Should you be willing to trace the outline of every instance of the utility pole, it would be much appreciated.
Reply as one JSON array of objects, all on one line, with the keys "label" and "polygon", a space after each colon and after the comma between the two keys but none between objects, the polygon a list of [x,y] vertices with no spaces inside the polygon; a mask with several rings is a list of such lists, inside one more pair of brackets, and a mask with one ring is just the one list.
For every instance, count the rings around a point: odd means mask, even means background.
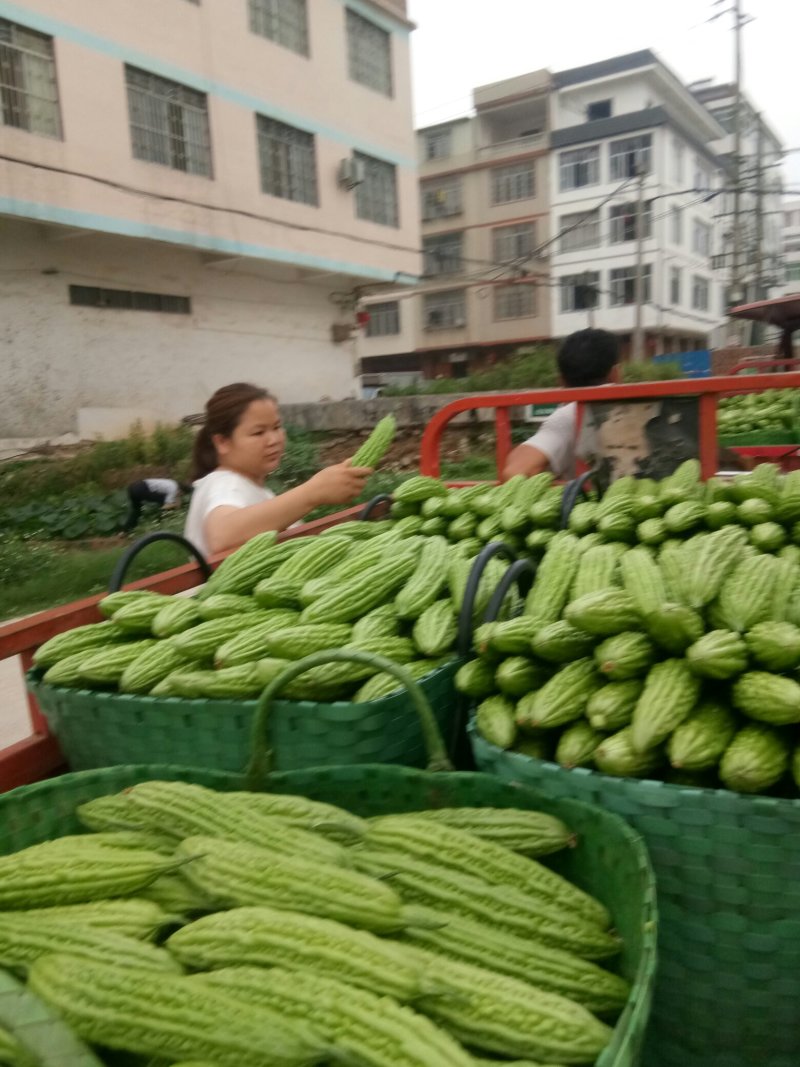
[{"label": "utility pole", "polygon": [[[731,283],[733,304],[741,302],[746,295],[743,289],[741,216],[742,212],[742,178],[741,155],[742,129],[742,36],[743,18],[741,8],[741,0],[733,0],[732,10],[734,17],[734,128],[733,173],[734,198],[733,213],[734,238],[733,243],[733,265]],[[732,338],[738,342],[741,337],[739,320],[732,320]]]},{"label": "utility pole", "polygon": [[[764,128],[761,113],[756,113],[755,119],[757,126],[757,140],[755,170],[756,227],[755,242],[755,300],[761,300],[767,298],[764,283],[764,195],[763,185],[764,175],[763,162],[764,140]],[[751,343],[755,345],[761,343],[763,339],[763,324],[758,322],[752,322]]]},{"label": "utility pole", "polygon": [[632,343],[631,361],[637,363],[644,361],[643,331],[642,326],[644,295],[644,267],[643,263],[644,241],[644,186],[645,172],[641,159],[637,158],[635,172],[637,176],[636,235],[636,256],[634,297],[635,303],[635,322]]}]

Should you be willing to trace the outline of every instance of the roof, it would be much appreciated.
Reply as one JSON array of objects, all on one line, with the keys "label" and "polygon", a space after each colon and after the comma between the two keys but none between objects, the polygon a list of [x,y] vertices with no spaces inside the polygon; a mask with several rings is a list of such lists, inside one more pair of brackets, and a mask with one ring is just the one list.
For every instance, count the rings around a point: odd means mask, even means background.
[{"label": "roof", "polygon": [[556,88],[561,88],[643,67],[647,67],[660,62],[654,53],[649,48],[640,51],[615,57],[605,60],[555,73],[553,77],[553,83]]},{"label": "roof", "polygon": [[729,313],[732,317],[763,322],[784,329],[795,330],[800,329],[800,293],[785,296],[738,306],[731,309]]}]

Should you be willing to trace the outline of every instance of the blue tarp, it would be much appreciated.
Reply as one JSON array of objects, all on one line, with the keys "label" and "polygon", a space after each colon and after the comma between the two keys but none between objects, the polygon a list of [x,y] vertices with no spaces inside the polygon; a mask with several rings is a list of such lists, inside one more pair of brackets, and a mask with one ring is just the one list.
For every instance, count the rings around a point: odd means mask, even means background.
[{"label": "blue tarp", "polygon": [[707,377],[711,375],[711,350],[698,350],[689,352],[681,352],[659,355],[652,358],[654,363],[679,363],[684,377],[693,378]]}]

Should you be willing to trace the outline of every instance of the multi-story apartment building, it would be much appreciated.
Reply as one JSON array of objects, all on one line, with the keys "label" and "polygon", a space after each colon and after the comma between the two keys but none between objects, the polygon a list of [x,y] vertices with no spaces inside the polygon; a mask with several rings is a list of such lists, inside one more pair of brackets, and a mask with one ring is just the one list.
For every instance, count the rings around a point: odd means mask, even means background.
[{"label": "multi-story apartment building", "polygon": [[134,419],[172,419],[200,410],[213,389],[233,380],[255,380],[287,401],[351,395],[357,386],[354,344],[346,327],[363,286],[416,280],[419,269],[418,191],[410,88],[409,33],[405,0],[109,0],[0,0],[0,314],[3,324],[3,388],[0,392],[0,438],[123,429]]},{"label": "multi-story apartment building", "polygon": [[645,50],[554,74],[551,104],[551,209],[553,233],[559,236],[551,251],[553,333],[557,338],[588,325],[609,329],[620,336],[623,353],[630,353],[636,318],[637,221],[640,198],[643,223],[641,317],[644,356],[703,347],[723,316],[721,291],[713,273],[715,197],[721,178],[713,145],[723,132],[714,118],[652,51]]},{"label": "multi-story apartment building", "polygon": [[551,332],[546,263],[536,252],[548,240],[549,175],[547,166],[549,73],[540,71],[474,89],[474,116],[418,130],[419,187],[424,276],[414,295],[380,297],[366,305],[370,317],[360,349],[365,384],[390,380],[395,376],[464,376],[474,365],[488,363],[525,343],[549,338]]},{"label": "multi-story apartment building", "polygon": [[800,199],[795,199],[784,200],[781,218],[781,240],[783,269],[782,278],[782,283],[776,293],[771,295],[787,295],[800,293]]},{"label": "multi-story apartment building", "polygon": [[[781,166],[783,158],[783,143],[745,94],[740,95],[739,111],[740,141],[739,185],[740,189],[738,224],[735,224],[735,204],[734,189],[737,176],[735,164],[736,92],[732,84],[715,84],[710,80],[693,84],[690,88],[696,97],[710,112],[722,128],[724,135],[712,144],[722,166],[725,191],[717,200],[716,214],[718,240],[714,263],[727,303],[732,304],[767,298],[782,279],[781,218],[783,208]],[[739,233],[739,257],[738,280],[734,278],[735,228]]]}]

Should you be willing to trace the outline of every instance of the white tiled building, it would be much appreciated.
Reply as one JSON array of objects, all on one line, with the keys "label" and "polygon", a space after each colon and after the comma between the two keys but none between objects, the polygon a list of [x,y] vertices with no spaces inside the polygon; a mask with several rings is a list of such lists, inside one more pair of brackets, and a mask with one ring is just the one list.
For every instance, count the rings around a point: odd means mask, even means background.
[{"label": "white tiled building", "polygon": [[643,312],[644,356],[703,347],[723,317],[721,286],[713,273],[715,193],[721,185],[721,171],[712,144],[723,132],[715,120],[653,52],[646,50],[554,74],[551,104],[551,212],[553,232],[563,234],[550,251],[553,335],[561,337],[590,324],[611,330],[620,336],[623,352],[629,352],[635,320],[636,223],[638,190],[637,165],[644,170]]},{"label": "white tiled building", "polygon": [[199,410],[216,387],[244,378],[266,385],[287,402],[349,396],[357,389],[355,347],[346,328],[363,285],[415,281],[420,266],[415,143],[411,111],[409,34],[405,0],[23,0],[0,0],[0,315],[3,325],[0,438],[124,432],[132,420],[171,420]]},{"label": "white tiled building", "polygon": [[784,201],[781,219],[781,233],[783,264],[783,283],[777,295],[786,295],[800,293],[800,199],[788,199]]}]

